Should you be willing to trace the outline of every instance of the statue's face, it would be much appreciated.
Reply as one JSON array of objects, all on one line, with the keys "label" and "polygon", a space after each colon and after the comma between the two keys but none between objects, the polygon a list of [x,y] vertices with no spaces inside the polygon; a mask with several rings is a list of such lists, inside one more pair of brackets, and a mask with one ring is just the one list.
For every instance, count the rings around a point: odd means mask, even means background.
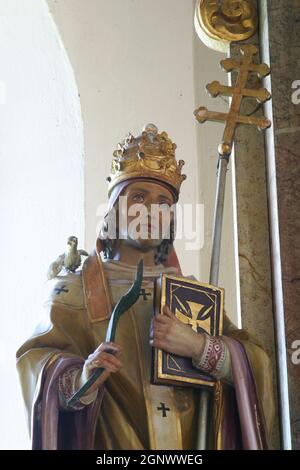
[{"label": "statue's face", "polygon": [[170,238],[170,224],[174,217],[174,211],[175,207],[173,194],[165,187],[154,182],[146,181],[142,182],[134,182],[125,187],[120,196],[125,196],[127,200],[119,198],[117,206],[118,214],[124,222],[127,218],[127,222],[119,224],[119,238],[125,240],[129,243],[138,247],[142,250],[146,250],[154,248],[160,244],[164,238]]}]

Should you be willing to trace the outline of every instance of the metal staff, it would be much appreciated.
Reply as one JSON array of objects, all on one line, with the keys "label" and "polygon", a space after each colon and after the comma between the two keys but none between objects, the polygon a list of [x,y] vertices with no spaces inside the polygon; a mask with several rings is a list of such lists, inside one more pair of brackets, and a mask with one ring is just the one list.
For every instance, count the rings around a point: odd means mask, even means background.
[{"label": "metal staff", "polygon": [[[235,131],[238,124],[243,124],[254,125],[261,130],[268,128],[271,124],[269,120],[263,117],[247,116],[239,114],[242,101],[244,96],[255,98],[259,103],[263,103],[271,97],[270,93],[264,88],[256,89],[247,89],[246,86],[249,72],[255,73],[260,77],[264,77],[270,73],[269,67],[265,64],[254,64],[251,59],[258,51],[257,47],[253,45],[245,45],[240,48],[244,58],[240,61],[229,58],[221,61],[222,68],[227,72],[237,70],[238,74],[235,86],[224,86],[215,80],[206,86],[207,90],[211,96],[215,97],[219,95],[223,95],[232,96],[229,112],[225,113],[213,112],[209,111],[204,107],[199,107],[194,113],[198,122],[203,123],[208,120],[226,123],[223,135],[223,142],[219,145],[218,150],[219,157],[218,162],[218,172],[213,227],[213,233],[212,250],[210,270],[210,284],[217,285],[219,273],[221,239],[226,177],[226,173],[228,164],[232,149]],[[201,450],[205,450],[207,446],[207,421],[210,394],[207,390],[202,390],[200,396],[198,424],[197,449]]]}]

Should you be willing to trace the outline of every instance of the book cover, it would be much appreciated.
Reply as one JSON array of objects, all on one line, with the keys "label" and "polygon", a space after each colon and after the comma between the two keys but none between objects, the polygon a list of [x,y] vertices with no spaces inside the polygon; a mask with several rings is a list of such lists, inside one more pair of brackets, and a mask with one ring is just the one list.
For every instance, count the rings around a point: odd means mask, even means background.
[{"label": "book cover", "polygon": [[[167,305],[177,318],[181,321],[189,325],[195,331],[199,332],[204,331],[212,335],[217,336],[222,334],[224,302],[224,289],[184,277],[173,275],[163,274],[155,281],[154,308],[154,314],[162,314],[163,305]],[[157,348],[153,348],[152,378],[152,383],[164,385],[174,385],[212,388],[215,383],[215,379],[202,373],[201,371],[193,366],[191,358],[182,357],[168,353]]]}]

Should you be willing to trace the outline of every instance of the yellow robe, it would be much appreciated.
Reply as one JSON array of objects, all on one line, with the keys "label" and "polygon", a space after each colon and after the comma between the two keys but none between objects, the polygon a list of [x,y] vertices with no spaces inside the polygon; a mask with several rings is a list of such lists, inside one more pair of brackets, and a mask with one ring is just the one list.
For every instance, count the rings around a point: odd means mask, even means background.
[{"label": "yellow robe", "polygon": [[[122,316],[118,324],[115,342],[121,345],[123,349],[122,361],[124,366],[115,374],[111,374],[105,384],[105,389],[94,435],[94,448],[106,450],[115,449],[196,449],[197,413],[199,398],[199,389],[187,387],[152,386],[150,381],[151,371],[151,355],[152,349],[149,343],[150,324],[153,310],[153,284],[150,278],[144,281],[142,286],[149,295],[140,297],[136,304]],[[41,374],[62,355],[85,358],[94,351],[105,338],[109,318],[94,322],[88,314],[81,271],[60,276],[45,307],[46,313],[44,321],[39,324],[31,338],[23,344],[17,353],[17,364],[28,417],[28,426],[31,431],[35,417],[31,414],[41,386]],[[253,343],[245,332],[236,329],[226,318],[224,334],[237,339],[243,343],[252,368],[257,391],[267,430],[270,431],[273,412],[272,389],[269,359],[260,346]],[[226,397],[232,393],[230,385],[218,382],[216,386],[210,418],[209,447],[219,449],[223,448],[222,423],[229,402]],[[119,266],[111,275],[112,279],[108,285],[112,307],[131,284],[131,280],[118,282],[122,277]],[[162,405],[168,410],[163,411]]]}]

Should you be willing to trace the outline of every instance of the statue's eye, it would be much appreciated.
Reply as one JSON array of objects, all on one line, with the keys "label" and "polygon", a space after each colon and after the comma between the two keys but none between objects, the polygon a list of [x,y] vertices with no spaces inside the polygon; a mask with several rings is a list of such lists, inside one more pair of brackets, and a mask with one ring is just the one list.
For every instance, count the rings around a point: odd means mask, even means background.
[{"label": "statue's eye", "polygon": [[168,202],[164,201],[165,202],[160,202],[159,205],[160,210],[167,211],[170,209],[170,204]]},{"label": "statue's eye", "polygon": [[134,194],[132,198],[132,200],[136,202],[141,203],[144,201],[144,195],[141,193],[136,193],[138,194]]}]

